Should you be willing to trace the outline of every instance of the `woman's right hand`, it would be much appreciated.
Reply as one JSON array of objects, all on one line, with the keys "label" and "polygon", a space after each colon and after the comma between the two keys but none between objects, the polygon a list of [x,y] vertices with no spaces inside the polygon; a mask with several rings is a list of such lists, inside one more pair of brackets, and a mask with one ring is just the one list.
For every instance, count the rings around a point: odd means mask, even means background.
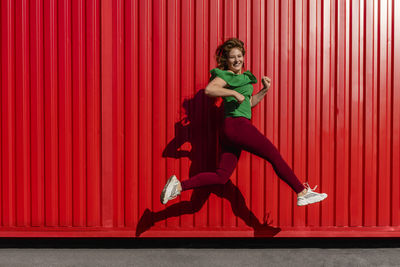
[{"label": "woman's right hand", "polygon": [[236,92],[234,96],[240,105],[245,99],[245,97],[241,94],[237,92]]}]

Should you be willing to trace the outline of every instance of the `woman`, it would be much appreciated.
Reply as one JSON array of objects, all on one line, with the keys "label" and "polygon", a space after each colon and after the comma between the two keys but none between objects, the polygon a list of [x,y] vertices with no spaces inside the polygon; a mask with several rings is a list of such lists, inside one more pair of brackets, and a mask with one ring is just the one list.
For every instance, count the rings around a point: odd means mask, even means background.
[{"label": "woman", "polygon": [[229,179],[236,166],[242,150],[245,150],[263,158],[271,163],[279,178],[286,182],[297,194],[297,205],[302,206],[318,202],[326,198],[328,194],[315,192],[315,187],[312,190],[307,183],[302,184],[291,169],[283,159],[277,149],[256,127],[251,124],[251,108],[257,105],[263,98],[269,89],[271,81],[269,77],[262,77],[263,88],[258,93],[253,96],[253,88],[252,84],[257,83],[256,77],[248,70],[242,73],[245,51],[243,42],[235,38],[231,38],[218,47],[216,52],[216,56],[218,67],[210,71],[212,75],[209,83],[205,89],[205,94],[210,97],[222,97],[224,101],[224,107],[225,117],[222,129],[222,134],[220,139],[221,147],[221,152],[219,166],[216,172],[206,172],[200,173],[188,180],[180,182],[174,174],[169,178],[161,194],[161,203],[165,204],[170,200],[175,198],[184,191],[203,186],[217,184],[225,184]]}]

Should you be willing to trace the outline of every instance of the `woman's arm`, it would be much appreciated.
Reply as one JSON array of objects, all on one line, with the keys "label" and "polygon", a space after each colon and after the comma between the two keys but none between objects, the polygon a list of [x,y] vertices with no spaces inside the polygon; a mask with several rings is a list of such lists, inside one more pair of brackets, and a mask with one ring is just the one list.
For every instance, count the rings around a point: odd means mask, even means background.
[{"label": "woman's arm", "polygon": [[223,97],[227,96],[231,96],[235,97],[238,101],[240,103],[242,103],[245,99],[243,95],[233,90],[228,89],[224,88],[227,84],[222,78],[218,77],[216,77],[209,83],[205,89],[205,94],[210,97],[219,97],[219,96]]},{"label": "woman's arm", "polygon": [[252,108],[256,106],[264,97],[268,90],[268,88],[262,88],[258,93],[250,97],[250,101],[251,105]]},{"label": "woman's arm", "polygon": [[264,86],[258,93],[250,97],[250,103],[252,108],[256,106],[264,97],[268,90],[270,86],[270,82],[271,82],[269,78],[265,76],[262,78],[262,82]]}]

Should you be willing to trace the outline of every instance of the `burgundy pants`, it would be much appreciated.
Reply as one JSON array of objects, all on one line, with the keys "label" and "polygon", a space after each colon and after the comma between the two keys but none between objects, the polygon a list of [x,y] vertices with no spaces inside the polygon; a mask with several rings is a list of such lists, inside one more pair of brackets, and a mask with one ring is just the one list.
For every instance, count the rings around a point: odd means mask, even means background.
[{"label": "burgundy pants", "polygon": [[270,162],[278,176],[284,181],[297,193],[301,192],[305,187],[298,179],[294,173],[284,160],[275,146],[253,125],[249,119],[242,117],[227,117],[224,121],[220,140],[221,150],[218,169],[214,172],[204,172],[196,175],[187,180],[181,182],[182,190],[187,190],[207,185],[224,184],[228,181],[236,166],[241,153],[242,149],[258,156]]}]

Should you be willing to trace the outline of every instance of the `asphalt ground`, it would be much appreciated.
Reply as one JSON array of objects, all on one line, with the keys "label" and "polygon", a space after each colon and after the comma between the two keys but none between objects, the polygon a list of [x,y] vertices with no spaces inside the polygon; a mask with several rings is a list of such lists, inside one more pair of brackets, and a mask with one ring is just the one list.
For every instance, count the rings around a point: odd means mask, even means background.
[{"label": "asphalt ground", "polygon": [[253,239],[237,238],[215,239],[115,239],[61,239],[57,238],[43,239],[0,239],[0,266],[157,266],[312,266],[400,266],[400,239],[337,239],[333,238],[323,239]]}]

